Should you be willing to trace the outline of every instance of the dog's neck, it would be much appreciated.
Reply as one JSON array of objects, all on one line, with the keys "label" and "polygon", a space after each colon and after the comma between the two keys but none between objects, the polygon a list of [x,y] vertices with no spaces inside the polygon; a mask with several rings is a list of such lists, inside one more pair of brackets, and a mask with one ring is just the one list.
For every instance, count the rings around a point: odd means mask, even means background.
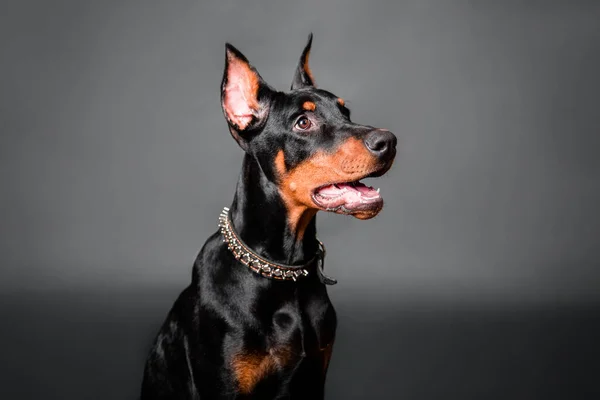
[{"label": "dog's neck", "polygon": [[230,209],[230,216],[235,230],[241,239],[255,252],[273,262],[292,265],[305,263],[314,256],[318,249],[318,243],[316,237],[316,217],[312,216],[301,238],[300,238],[291,230],[287,216],[287,212],[276,185],[268,180],[256,160],[246,153],[233,202]]}]

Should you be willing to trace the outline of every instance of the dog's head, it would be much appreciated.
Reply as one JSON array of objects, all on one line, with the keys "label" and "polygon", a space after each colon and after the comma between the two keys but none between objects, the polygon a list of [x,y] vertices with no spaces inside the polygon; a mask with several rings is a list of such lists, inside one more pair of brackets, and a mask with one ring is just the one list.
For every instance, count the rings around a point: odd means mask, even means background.
[{"label": "dog's head", "polygon": [[391,167],[396,153],[396,137],[389,131],[355,123],[350,120],[350,112],[342,99],[329,92],[315,87],[315,82],[308,63],[312,40],[311,35],[301,57],[289,92],[279,92],[270,87],[242,54],[230,44],[226,44],[226,57],[225,70],[221,88],[222,107],[232,135],[239,145],[258,162],[267,179],[274,184],[287,208],[289,221],[292,226],[299,223],[302,215],[314,215],[318,209],[352,215],[360,219],[372,218],[382,209],[383,201],[378,191],[359,182],[364,178],[381,176]]}]

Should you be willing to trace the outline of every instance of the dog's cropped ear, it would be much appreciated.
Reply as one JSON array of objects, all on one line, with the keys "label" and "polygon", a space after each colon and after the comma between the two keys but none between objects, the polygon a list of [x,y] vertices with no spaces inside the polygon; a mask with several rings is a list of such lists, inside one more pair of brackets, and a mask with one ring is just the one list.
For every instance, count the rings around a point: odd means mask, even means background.
[{"label": "dog's cropped ear", "polygon": [[308,38],[308,41],[303,51],[298,64],[291,87],[291,90],[299,89],[300,88],[310,86],[315,86],[315,82],[311,71],[309,65],[309,59],[313,36],[311,32]]},{"label": "dog's cropped ear", "polygon": [[269,97],[271,90],[258,73],[254,67],[250,65],[245,56],[229,43],[226,43],[226,52],[225,70],[221,86],[221,101],[224,114],[234,138],[243,149],[247,150],[247,142],[251,131],[259,127],[266,121],[269,110]]}]

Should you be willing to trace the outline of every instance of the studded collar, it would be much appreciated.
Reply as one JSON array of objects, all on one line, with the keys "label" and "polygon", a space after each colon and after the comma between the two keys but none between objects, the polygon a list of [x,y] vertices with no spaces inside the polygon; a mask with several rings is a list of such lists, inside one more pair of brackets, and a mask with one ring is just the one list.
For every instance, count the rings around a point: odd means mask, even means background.
[{"label": "studded collar", "polygon": [[325,275],[322,270],[323,268],[326,251],[322,242],[318,240],[319,249],[313,258],[303,265],[288,265],[276,263],[268,260],[252,251],[239,237],[235,232],[229,216],[229,208],[225,207],[219,217],[219,227],[225,243],[236,259],[241,263],[245,265],[252,271],[264,277],[277,280],[298,281],[296,280],[304,278],[311,274],[310,267],[316,263],[317,265],[316,271],[322,283],[330,285],[337,284],[336,280]]}]

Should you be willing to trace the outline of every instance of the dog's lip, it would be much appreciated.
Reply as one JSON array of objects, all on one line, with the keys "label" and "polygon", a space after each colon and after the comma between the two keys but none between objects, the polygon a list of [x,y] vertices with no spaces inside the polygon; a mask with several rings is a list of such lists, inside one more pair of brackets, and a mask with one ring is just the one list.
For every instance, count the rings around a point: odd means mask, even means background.
[{"label": "dog's lip", "polygon": [[[380,189],[375,189],[360,182],[363,179],[381,176],[387,172],[391,166],[391,162],[387,162],[384,166],[377,169],[354,180],[329,182],[316,188],[312,191],[311,198],[314,204],[319,208],[326,211],[330,211],[342,214],[377,214],[383,206],[383,199],[379,193]],[[319,193],[322,191],[328,191],[325,193]]]},{"label": "dog's lip", "polygon": [[337,185],[349,186],[360,185],[370,187],[361,182],[361,180],[371,177],[372,176],[368,175],[361,178],[355,179],[357,180],[341,181],[334,181],[321,185],[313,190],[312,193],[313,196],[323,189],[330,186],[339,186]]},{"label": "dog's lip", "polygon": [[353,182],[327,185],[314,192],[311,197],[314,204],[320,209],[327,211],[343,214],[369,213],[374,215],[379,212],[383,206],[383,200],[377,188],[377,190],[358,181]]},{"label": "dog's lip", "polygon": [[344,180],[330,181],[326,183],[319,186],[312,190],[313,197],[317,192],[325,187],[332,185],[355,183],[359,182],[364,179],[371,178],[375,178],[383,176],[392,167],[393,159],[387,163],[383,166],[375,169],[369,173],[352,180]]}]

